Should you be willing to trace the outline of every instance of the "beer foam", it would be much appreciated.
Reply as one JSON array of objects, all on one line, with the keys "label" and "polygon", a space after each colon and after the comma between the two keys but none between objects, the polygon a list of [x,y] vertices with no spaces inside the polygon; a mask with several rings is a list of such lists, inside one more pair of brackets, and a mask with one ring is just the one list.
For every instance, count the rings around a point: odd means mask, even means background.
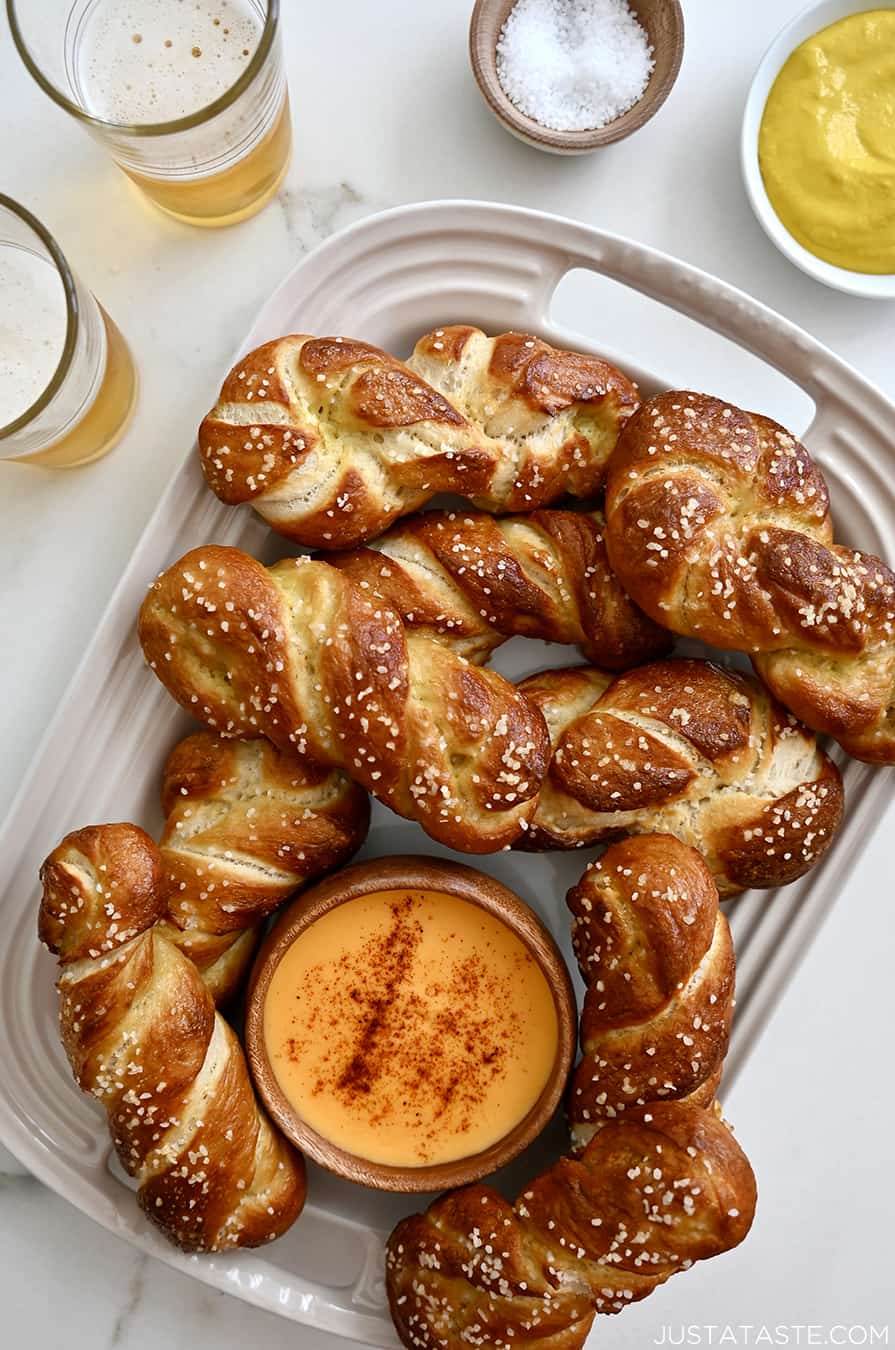
[{"label": "beer foam", "polygon": [[13,245],[0,244],[0,427],[6,426],[24,413],[45,390],[57,368],[64,347],[67,319],[64,288],[56,267],[45,258],[27,249]]},{"label": "beer foam", "polygon": [[141,4],[118,0],[101,0],[93,8],[78,39],[76,63],[79,92],[87,111],[98,118],[122,124],[145,124],[175,120],[201,110],[230,89],[245,71],[259,42],[263,28],[262,17],[250,0],[141,0]]}]

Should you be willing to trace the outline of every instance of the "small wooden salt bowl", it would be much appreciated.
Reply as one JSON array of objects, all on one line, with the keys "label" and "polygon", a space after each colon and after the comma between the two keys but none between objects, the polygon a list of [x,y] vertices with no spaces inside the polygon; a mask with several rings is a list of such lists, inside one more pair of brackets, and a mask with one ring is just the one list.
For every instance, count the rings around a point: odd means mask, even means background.
[{"label": "small wooden salt bowl", "polygon": [[[319,1165],[351,1181],[370,1188],[399,1192],[429,1192],[457,1188],[495,1171],[516,1158],[545,1128],[563,1096],[576,1045],[577,1019],[575,997],[565,962],[550,934],[524,902],[501,883],[469,866],[422,856],[397,856],[351,865],[301,894],[280,917],[260,950],[249,982],[245,1026],[246,1051],[253,1079],[269,1113],[285,1135]],[[417,1167],[382,1165],[350,1153],[331,1143],[306,1123],[282,1093],[267,1053],[263,1032],[265,998],[278,963],[297,937],[320,917],[344,903],[377,891],[403,889],[441,891],[471,902],[504,922],[527,948],[543,972],[553,996],[558,1026],[557,1052],[551,1076],[528,1114],[509,1133],[481,1152],[446,1163]]]},{"label": "small wooden salt bowl", "polygon": [[505,128],[520,139],[536,148],[563,155],[575,155],[589,152],[623,139],[640,128],[655,115],[668,96],[680,70],[684,46],[684,18],[679,0],[629,0],[630,7],[647,33],[652,46],[655,66],[643,95],[627,112],[601,128],[581,131],[560,131],[549,129],[521,112],[505,94],[497,74],[497,44],[500,33],[517,0],[476,0],[471,19],[469,41],[472,69],[480,90],[489,107]]}]

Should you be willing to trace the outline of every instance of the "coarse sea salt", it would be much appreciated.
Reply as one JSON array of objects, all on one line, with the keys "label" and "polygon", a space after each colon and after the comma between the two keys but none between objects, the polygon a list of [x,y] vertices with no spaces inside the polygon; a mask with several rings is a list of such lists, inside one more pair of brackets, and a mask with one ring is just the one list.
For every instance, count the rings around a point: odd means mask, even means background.
[{"label": "coarse sea salt", "polygon": [[654,67],[653,52],[646,32],[624,0],[517,0],[501,31],[497,45],[497,76],[506,95],[519,110],[548,129],[569,131],[597,129],[616,119],[640,99]]}]

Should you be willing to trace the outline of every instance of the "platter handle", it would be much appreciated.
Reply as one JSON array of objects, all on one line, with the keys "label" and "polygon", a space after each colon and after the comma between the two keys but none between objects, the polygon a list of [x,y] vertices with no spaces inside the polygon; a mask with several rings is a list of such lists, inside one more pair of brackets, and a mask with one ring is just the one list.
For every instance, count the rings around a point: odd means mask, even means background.
[{"label": "platter handle", "polygon": [[865,377],[802,328],[734,286],[655,249],[588,226],[559,220],[534,243],[542,259],[540,294],[535,299],[546,320],[556,288],[569,272],[579,267],[609,277],[697,321],[759,357],[793,381],[815,402],[815,416],[803,439],[813,449],[822,452],[833,438],[844,437],[868,453],[889,459],[895,450],[895,405]]}]

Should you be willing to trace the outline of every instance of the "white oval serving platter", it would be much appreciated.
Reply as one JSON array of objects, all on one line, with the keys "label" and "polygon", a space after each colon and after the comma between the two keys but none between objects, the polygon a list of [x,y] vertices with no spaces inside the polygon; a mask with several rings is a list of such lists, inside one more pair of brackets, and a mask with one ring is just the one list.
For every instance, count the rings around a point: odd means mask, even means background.
[{"label": "white oval serving platter", "polygon": [[[57,1036],[53,960],[38,947],[35,929],[39,862],[66,831],[86,823],[130,819],[155,832],[162,824],[157,792],[164,757],[191,724],[143,665],[134,630],[135,615],[149,580],[189,548],[210,541],[236,545],[267,559],[287,551],[247,509],[228,509],[207,492],[192,448],[140,540],[8,818],[0,846],[5,941],[0,958],[0,1138],[33,1173],[90,1216],[136,1246],[207,1283],[295,1321],[382,1347],[396,1345],[384,1302],[383,1239],[395,1221],[423,1200],[364,1191],[311,1168],[309,1207],[288,1235],[268,1248],[210,1258],[188,1257],[169,1246],[142,1217],[112,1163],[103,1114],[75,1088]],[[469,321],[494,332],[513,327],[535,330],[554,343],[598,351],[621,364],[648,394],[668,383],[657,370],[641,369],[635,352],[614,349],[612,304],[594,306],[582,332],[566,332],[550,319],[554,290],[572,268],[602,273],[714,329],[786,374],[811,396],[817,412],[805,438],[828,474],[842,536],[890,559],[895,555],[895,506],[890,487],[895,461],[895,408],[873,386],[803,331],[734,288],[659,252],[571,221],[509,206],[451,201],[400,208],[372,217],[332,238],[303,261],[262,309],[241,350],[290,331],[358,336],[404,355],[420,333],[449,321]],[[892,775],[846,764],[847,820],[826,861],[811,876],[779,893],[748,893],[729,906],[739,959],[737,1016],[726,1082],[736,1075],[840,888],[855,853],[877,823],[891,794]],[[564,894],[593,852],[569,854],[502,854],[471,860],[512,887],[536,909],[569,954]],[[376,805],[364,857],[405,851],[446,855],[418,829]],[[498,667],[515,679],[547,664],[575,664],[577,652],[516,639],[499,653]],[[565,1146],[560,1120],[497,1183],[516,1187]],[[685,345],[674,352],[675,371],[700,388],[700,360]],[[751,405],[748,380],[738,401]]]}]

